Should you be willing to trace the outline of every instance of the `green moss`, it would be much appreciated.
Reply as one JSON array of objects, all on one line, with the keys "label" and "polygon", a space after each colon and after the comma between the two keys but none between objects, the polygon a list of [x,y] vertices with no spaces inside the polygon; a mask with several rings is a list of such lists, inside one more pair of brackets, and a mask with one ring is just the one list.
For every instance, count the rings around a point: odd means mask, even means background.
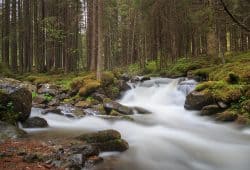
[{"label": "green moss", "polygon": [[84,78],[82,77],[77,77],[73,79],[70,83],[71,90],[72,89],[76,89],[80,88],[83,84],[84,82]]},{"label": "green moss", "polygon": [[107,103],[112,102],[112,99],[108,98],[104,98],[103,103]]},{"label": "green moss", "polygon": [[145,67],[143,71],[144,74],[154,74],[160,70],[157,68],[157,65],[155,61],[149,61],[151,62],[147,62]]},{"label": "green moss", "polygon": [[85,85],[84,86],[80,88],[79,93],[80,96],[82,97],[86,97],[90,94],[96,90],[100,87],[100,82],[99,82],[95,80],[86,80],[84,81]]},{"label": "green moss", "polygon": [[45,101],[48,102],[49,102],[53,100],[53,96],[49,95],[51,94],[46,93],[45,95],[44,93]]},{"label": "green moss", "polygon": [[199,84],[196,88],[197,91],[203,91],[204,93],[208,93],[212,95],[216,101],[223,101],[227,103],[228,103],[239,100],[242,95],[243,86],[238,84],[236,85],[228,84],[227,82],[223,81],[209,81],[207,82],[206,82]]},{"label": "green moss", "polygon": [[32,99],[33,99],[39,95],[35,92],[32,92]]},{"label": "green moss", "polygon": [[97,107],[98,112],[103,115],[106,115],[106,112],[103,105],[101,104],[100,103]]},{"label": "green moss", "polygon": [[141,72],[140,65],[137,63],[133,64],[132,64],[128,66],[128,68],[124,69],[128,71],[126,72],[130,75],[139,75]]},{"label": "green moss", "polygon": [[206,89],[211,87],[214,83],[213,81],[207,81],[209,82],[204,82],[197,85],[195,89],[197,91],[202,91]]},{"label": "green moss", "polygon": [[87,96],[86,102],[90,103],[90,105],[94,105],[99,103],[99,101],[95,100],[93,97],[89,96],[88,98]]},{"label": "green moss", "polygon": [[115,77],[113,73],[109,71],[110,72],[107,71],[105,72],[103,72],[101,78],[101,82],[102,86],[106,86],[110,84],[113,84],[114,82]]},{"label": "green moss", "polygon": [[203,68],[192,71],[192,73],[196,76],[200,77],[202,81],[203,80],[208,80],[209,78],[209,76],[210,72],[214,69],[211,67],[207,67],[209,68]]}]

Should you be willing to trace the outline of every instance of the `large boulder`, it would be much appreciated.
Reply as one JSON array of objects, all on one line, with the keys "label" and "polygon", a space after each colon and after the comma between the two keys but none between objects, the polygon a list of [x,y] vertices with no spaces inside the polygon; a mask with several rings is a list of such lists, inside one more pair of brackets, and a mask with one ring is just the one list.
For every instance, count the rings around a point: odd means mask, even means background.
[{"label": "large boulder", "polygon": [[130,108],[126,106],[124,106],[116,102],[112,101],[113,102],[104,103],[104,109],[105,109],[107,113],[111,113],[112,110],[114,110],[122,114],[127,115],[131,115],[133,114],[133,110]]},{"label": "large boulder", "polygon": [[4,141],[10,139],[15,139],[24,137],[26,134],[26,132],[20,129],[19,129],[16,127],[5,122],[0,121],[0,141]]},{"label": "large boulder", "polygon": [[22,123],[23,128],[44,128],[48,127],[48,124],[46,120],[42,118],[38,117],[33,117],[26,120],[26,121]]},{"label": "large boulder", "polygon": [[203,92],[193,91],[191,93],[187,95],[185,103],[185,108],[189,110],[200,110],[205,106],[210,105],[214,103],[215,103],[213,97],[209,94]]},{"label": "large boulder", "polygon": [[[0,107],[0,112],[4,112],[10,114],[14,113],[13,117],[14,121],[25,121],[29,116],[31,111],[32,103],[32,95],[30,91],[24,87],[23,88],[23,84],[18,81],[16,81],[13,79],[2,78],[4,79],[0,79],[0,103],[1,109]],[[0,120],[4,120],[4,114],[3,114],[0,119]]]},{"label": "large boulder", "polygon": [[105,131],[100,131],[98,132],[85,134],[78,137],[76,138],[79,140],[84,141],[98,148],[99,148],[99,150],[103,152],[116,151],[121,152],[126,151],[129,147],[128,143],[125,140],[121,139],[121,135],[118,131],[112,130],[103,130]]}]

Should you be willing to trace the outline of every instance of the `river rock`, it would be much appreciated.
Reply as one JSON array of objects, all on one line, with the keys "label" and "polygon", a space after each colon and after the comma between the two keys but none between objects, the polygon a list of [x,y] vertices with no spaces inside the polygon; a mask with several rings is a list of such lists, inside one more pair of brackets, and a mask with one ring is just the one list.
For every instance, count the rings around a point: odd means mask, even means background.
[{"label": "river rock", "polygon": [[130,81],[131,81],[131,83],[143,82],[149,80],[151,80],[151,78],[146,76],[137,76],[133,77]]},{"label": "river rock", "polygon": [[105,160],[101,157],[97,156],[92,156],[88,158],[85,162],[84,166],[86,169],[90,169],[96,165],[103,162]]},{"label": "river rock", "polygon": [[40,155],[34,154],[28,154],[24,156],[23,157],[23,161],[27,163],[33,163],[41,161],[40,157],[38,156]]},{"label": "river rock", "polygon": [[74,155],[69,155],[67,159],[67,165],[63,167],[67,169],[77,170],[81,170],[84,164],[84,162],[82,154],[72,154]]},{"label": "river rock", "polygon": [[221,101],[217,102],[217,104],[221,109],[225,109],[229,108],[229,105]]},{"label": "river rock", "polygon": [[218,113],[216,116],[216,120],[226,122],[231,122],[236,120],[238,116],[237,115],[237,114],[232,111],[229,111],[227,110],[221,113]]},{"label": "river rock", "polygon": [[121,135],[118,131],[112,130],[103,130],[105,131],[100,131],[98,132],[85,134],[78,137],[76,138],[79,140],[84,141],[94,146],[99,148],[101,152],[116,151],[122,152],[128,149],[129,147],[128,143],[125,140],[121,139]]},{"label": "river rock", "polygon": [[99,148],[96,147],[91,145],[78,145],[71,147],[71,152],[75,154],[77,153],[81,153],[85,158],[87,158],[91,156],[98,156],[100,152]]},{"label": "river rock", "polygon": [[48,124],[46,120],[42,118],[38,117],[33,117],[26,120],[26,121],[22,123],[22,126],[25,128],[44,128],[48,127]]},{"label": "river rock", "polygon": [[207,115],[210,116],[208,115],[213,115],[217,113],[222,111],[222,109],[217,105],[207,105],[209,106],[204,106],[201,111],[201,115],[205,115],[203,116]]},{"label": "river rock", "polygon": [[57,98],[53,98],[48,104],[48,106],[59,106],[60,104],[60,100]]},{"label": "river rock", "polygon": [[125,140],[121,139],[115,139],[117,140],[112,140],[105,142],[101,143],[97,143],[93,144],[93,145],[98,147],[101,151],[102,152],[116,152],[114,151],[122,152],[126,151],[129,147],[128,143]]},{"label": "river rock", "polygon": [[118,131],[112,130],[106,130],[102,131],[99,131],[97,132],[84,134],[76,138],[83,141],[86,141],[88,143],[101,143],[111,140],[121,139],[121,135]]},{"label": "river rock", "polygon": [[186,98],[185,105],[184,107],[189,110],[200,110],[205,106],[213,104],[214,102],[213,98],[208,94],[202,93],[203,92],[194,91],[189,94],[188,94]]},{"label": "river rock", "polygon": [[[32,103],[32,95],[30,91],[23,87],[22,88],[22,84],[18,81],[14,81],[16,80],[12,79],[2,78],[4,79],[0,79],[0,105],[3,106],[0,111],[10,111],[14,113],[14,114],[18,114],[18,117],[14,116],[13,115],[13,119],[16,119],[16,121],[25,121],[29,116],[31,111]],[[7,108],[7,107],[9,104],[11,108]],[[0,119],[1,121],[1,117]]]},{"label": "river rock", "polygon": [[125,81],[129,81],[131,77],[127,74],[125,73],[121,75],[120,78],[120,79]]},{"label": "river rock", "polygon": [[151,111],[148,110],[140,107],[133,107],[133,108],[137,113],[138,114],[151,114]]},{"label": "river rock", "polygon": [[44,104],[47,102],[44,96],[40,95],[37,95],[39,96],[34,97],[32,102],[34,106],[35,105]]},{"label": "river rock", "polygon": [[26,132],[16,127],[5,122],[0,121],[0,141],[4,141],[8,139],[15,139],[24,137],[26,134]]},{"label": "river rock", "polygon": [[61,110],[61,109],[55,107],[51,107],[51,108],[46,109],[42,111],[42,114],[46,115],[46,114],[50,113],[54,114],[63,115],[62,111]]},{"label": "river rock", "polygon": [[106,100],[107,96],[101,93],[96,92],[92,94],[91,97],[94,97],[92,98],[100,102],[103,102],[105,98]]},{"label": "river rock", "polygon": [[75,105],[75,107],[85,108],[89,108],[91,105],[91,103],[87,101],[78,101]]},{"label": "river rock", "polygon": [[119,79],[118,84],[120,91],[127,91],[131,89],[131,88],[127,83],[125,80],[120,80]]},{"label": "river rock", "polygon": [[133,114],[133,110],[130,108],[126,106],[124,106],[116,102],[112,101],[113,102],[104,103],[104,106],[103,104],[105,111],[106,109],[106,112],[110,114],[112,110],[114,110],[122,114],[127,115],[131,115]]},{"label": "river rock", "polygon": [[48,94],[52,96],[56,96],[59,92],[59,87],[55,85],[47,84],[39,84],[37,88],[38,90],[37,89],[38,94]]}]

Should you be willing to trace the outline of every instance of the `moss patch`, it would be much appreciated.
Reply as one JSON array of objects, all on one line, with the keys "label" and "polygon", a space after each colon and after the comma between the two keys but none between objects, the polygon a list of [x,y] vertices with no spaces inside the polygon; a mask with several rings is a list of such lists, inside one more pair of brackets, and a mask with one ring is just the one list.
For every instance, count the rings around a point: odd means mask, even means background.
[{"label": "moss patch", "polygon": [[242,90],[243,92],[243,85],[236,85],[228,84],[227,82],[223,81],[209,81],[207,82],[206,82],[199,84],[196,88],[197,91],[202,91],[202,92],[211,94],[216,101],[222,101],[228,103],[239,100],[242,95],[243,95]]},{"label": "moss patch", "polygon": [[99,82],[95,80],[88,80],[86,81],[85,79],[84,84],[84,86],[80,88],[79,93],[79,94],[81,97],[85,97],[89,95],[99,88],[100,86],[100,82]]},{"label": "moss patch", "polygon": [[115,75],[111,72],[104,72],[102,73],[101,82],[102,86],[106,86],[114,83]]}]

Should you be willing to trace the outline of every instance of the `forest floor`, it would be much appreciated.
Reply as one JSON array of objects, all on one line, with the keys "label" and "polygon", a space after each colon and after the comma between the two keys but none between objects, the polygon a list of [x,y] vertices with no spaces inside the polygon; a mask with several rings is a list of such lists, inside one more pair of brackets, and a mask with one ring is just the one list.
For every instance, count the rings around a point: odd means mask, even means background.
[{"label": "forest floor", "polygon": [[[37,140],[32,140],[28,139],[26,140],[12,140],[6,141],[0,145],[0,154],[1,152],[0,159],[0,169],[3,170],[45,170],[53,168],[39,160],[38,162],[34,159],[40,159],[34,155],[47,155],[52,154],[53,150],[53,148],[45,143],[41,141]],[[33,154],[33,159],[32,157]]]}]

